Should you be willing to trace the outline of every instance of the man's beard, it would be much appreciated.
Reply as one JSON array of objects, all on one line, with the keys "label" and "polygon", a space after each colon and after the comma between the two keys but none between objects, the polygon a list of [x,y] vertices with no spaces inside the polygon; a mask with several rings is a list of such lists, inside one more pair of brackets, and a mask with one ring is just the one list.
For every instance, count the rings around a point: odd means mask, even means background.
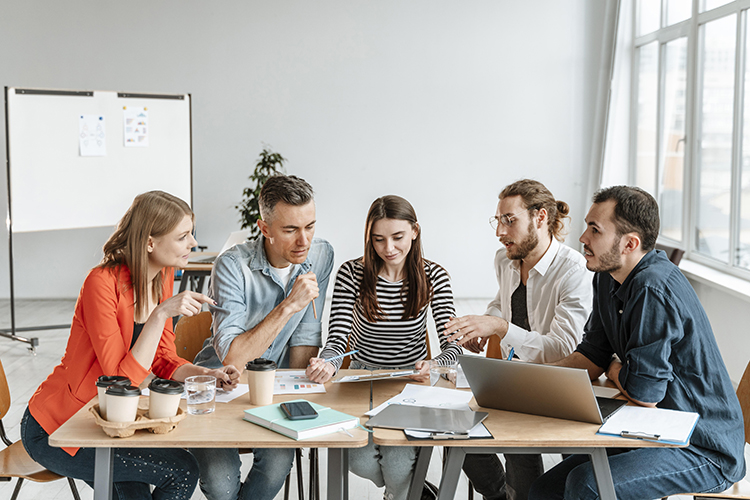
[{"label": "man's beard", "polygon": [[515,244],[515,249],[511,251],[507,251],[506,254],[509,259],[516,260],[522,260],[526,258],[530,252],[534,250],[538,244],[539,240],[534,227],[533,221],[530,221],[528,228],[528,236],[524,238],[521,242]]}]

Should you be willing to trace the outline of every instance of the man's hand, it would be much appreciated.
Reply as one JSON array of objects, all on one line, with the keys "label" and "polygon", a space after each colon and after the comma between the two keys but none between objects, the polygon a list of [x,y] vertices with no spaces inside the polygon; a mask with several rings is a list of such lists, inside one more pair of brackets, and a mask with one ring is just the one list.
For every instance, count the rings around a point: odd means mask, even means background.
[{"label": "man's hand", "polygon": [[292,309],[293,313],[298,312],[308,306],[310,302],[319,296],[319,290],[315,274],[311,272],[297,276],[289,296],[284,299],[284,302]]},{"label": "man's hand", "polygon": [[217,388],[226,391],[230,391],[236,388],[240,379],[240,371],[232,365],[228,365],[218,369],[212,369],[206,374],[216,377],[217,381]]},{"label": "man's hand", "polygon": [[486,315],[471,315],[458,318],[451,318],[445,325],[445,333],[451,337],[447,338],[449,342],[456,341],[459,346],[464,346],[473,352],[481,352],[487,342],[487,338],[493,335],[497,335],[501,340],[505,336],[508,330],[508,322],[502,318]]},{"label": "man's hand", "polygon": [[332,363],[328,362],[321,358],[314,357],[310,359],[310,366],[308,366],[305,373],[310,380],[316,383],[326,383],[332,378],[335,373],[335,369]]},{"label": "man's hand", "polygon": [[619,373],[623,366],[621,362],[617,359],[613,359],[608,368],[606,372],[607,378],[613,382],[618,388],[622,389],[619,382]]}]

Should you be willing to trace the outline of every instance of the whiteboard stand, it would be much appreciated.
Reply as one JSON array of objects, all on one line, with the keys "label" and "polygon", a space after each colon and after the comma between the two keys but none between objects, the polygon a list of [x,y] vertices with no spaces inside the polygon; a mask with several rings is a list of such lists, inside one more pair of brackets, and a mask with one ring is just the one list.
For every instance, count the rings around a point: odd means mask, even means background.
[{"label": "whiteboard stand", "polygon": [[[27,343],[31,352],[35,353],[40,340],[18,336],[18,332],[65,329],[71,325],[54,325],[17,328],[15,322],[13,235],[14,225],[17,233],[51,230],[114,226],[137,194],[153,190],[166,191],[192,204],[191,94],[147,94],[104,91],[89,91],[5,88],[6,160],[8,202],[6,219],[9,243],[11,329],[0,328],[0,337]],[[106,120],[106,156],[83,158],[78,149],[78,118],[84,115],[98,115]],[[145,119],[149,133],[145,147],[124,147],[124,122],[129,118],[122,113],[127,106],[149,112]],[[16,210],[14,221],[11,207]]]}]

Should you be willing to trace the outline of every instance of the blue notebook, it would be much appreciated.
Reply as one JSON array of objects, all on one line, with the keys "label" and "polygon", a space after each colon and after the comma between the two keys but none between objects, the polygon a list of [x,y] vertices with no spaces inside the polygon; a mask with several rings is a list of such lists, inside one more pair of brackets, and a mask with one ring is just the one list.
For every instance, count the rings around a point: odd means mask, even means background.
[{"label": "blue notebook", "polygon": [[[309,402],[318,414],[317,418],[305,420],[288,420],[278,404],[274,404],[266,406],[245,410],[243,419],[297,440],[305,439],[353,428],[359,424],[358,418],[318,404]],[[295,402],[306,400],[295,400]]]}]

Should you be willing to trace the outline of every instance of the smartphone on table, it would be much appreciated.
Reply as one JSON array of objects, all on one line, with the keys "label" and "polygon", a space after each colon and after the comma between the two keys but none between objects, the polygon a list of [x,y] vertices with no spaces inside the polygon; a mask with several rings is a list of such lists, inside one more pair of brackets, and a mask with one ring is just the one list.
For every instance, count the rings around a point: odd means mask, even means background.
[{"label": "smartphone on table", "polygon": [[280,407],[288,419],[293,420],[313,419],[317,417],[318,413],[314,409],[307,401],[300,401],[298,402],[293,402],[281,403]]}]

